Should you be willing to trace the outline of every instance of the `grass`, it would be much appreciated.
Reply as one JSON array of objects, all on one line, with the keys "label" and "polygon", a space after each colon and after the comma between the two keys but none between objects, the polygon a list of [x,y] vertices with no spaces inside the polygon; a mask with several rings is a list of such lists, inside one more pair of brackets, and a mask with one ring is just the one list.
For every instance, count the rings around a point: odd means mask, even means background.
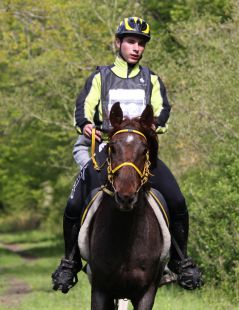
[{"label": "grass", "polygon": [[[33,256],[38,258],[27,260],[16,253],[13,253],[0,246],[0,270],[1,274],[0,289],[0,309],[4,310],[8,309],[21,310],[76,310],[74,309],[86,310],[90,309],[90,287],[86,275],[82,273],[79,274],[79,283],[66,295],[52,290],[51,285],[51,273],[56,267],[62,254],[63,245],[60,237],[39,231],[13,234],[1,234],[0,238],[0,242],[16,244]],[[167,310],[202,310],[206,309],[215,310],[235,310],[239,308],[230,302],[224,292],[215,290],[214,288],[206,285],[201,290],[193,291],[186,291],[174,285],[158,289],[154,309]],[[19,289],[21,283],[30,288],[26,291]],[[14,291],[14,282],[18,283],[17,289]]]}]

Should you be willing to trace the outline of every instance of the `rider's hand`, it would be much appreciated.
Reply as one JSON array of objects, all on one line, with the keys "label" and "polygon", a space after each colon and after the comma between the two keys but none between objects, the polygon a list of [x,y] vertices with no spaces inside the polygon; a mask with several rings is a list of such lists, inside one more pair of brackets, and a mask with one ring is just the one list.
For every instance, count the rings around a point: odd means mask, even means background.
[{"label": "rider's hand", "polygon": [[153,123],[151,126],[151,129],[154,131],[156,131],[156,127]]},{"label": "rider's hand", "polygon": [[[93,124],[86,124],[83,129],[83,132],[84,136],[91,139],[92,134],[92,130],[94,126]],[[98,130],[96,130],[96,132],[95,136],[97,141],[100,142],[101,142],[101,132]]]}]

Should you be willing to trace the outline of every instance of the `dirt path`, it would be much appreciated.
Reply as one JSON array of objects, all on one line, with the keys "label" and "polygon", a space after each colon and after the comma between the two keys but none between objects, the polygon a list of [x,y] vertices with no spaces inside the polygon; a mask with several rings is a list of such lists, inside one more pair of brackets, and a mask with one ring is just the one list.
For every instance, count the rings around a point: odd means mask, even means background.
[{"label": "dirt path", "polygon": [[[6,307],[7,308],[13,308],[13,309],[21,302],[22,298],[23,298],[32,291],[29,285],[24,281],[23,280],[14,277],[10,278],[6,281],[5,286],[7,289],[5,292],[0,295],[0,306],[2,305]],[[21,249],[21,246],[17,244],[7,244],[1,243],[2,248],[8,250],[13,253],[18,255],[23,258],[26,262],[27,263],[33,260],[37,260],[39,258],[33,255],[32,255]]]},{"label": "dirt path", "polygon": [[37,259],[38,259],[38,257],[30,254],[26,251],[22,250],[21,246],[17,244],[8,244],[2,243],[1,246],[5,249],[10,251],[20,256],[26,260],[30,260],[31,261]]},{"label": "dirt path", "polygon": [[6,287],[10,287],[1,295],[0,296],[0,305],[2,305],[6,307],[7,308],[15,308],[15,306],[17,306],[26,295],[27,294],[31,292],[31,289],[26,282],[23,281],[16,278],[11,278],[7,281],[6,286]]}]

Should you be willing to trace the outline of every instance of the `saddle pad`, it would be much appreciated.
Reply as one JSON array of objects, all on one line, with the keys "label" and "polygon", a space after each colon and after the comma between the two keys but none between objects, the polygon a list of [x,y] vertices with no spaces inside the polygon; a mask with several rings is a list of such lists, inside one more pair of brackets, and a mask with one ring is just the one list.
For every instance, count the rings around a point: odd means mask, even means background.
[{"label": "saddle pad", "polygon": [[[89,232],[91,221],[101,202],[103,197],[103,190],[99,190],[93,197],[90,202],[87,208],[87,211],[78,236],[78,243],[80,251],[82,258],[88,261],[89,259]],[[161,256],[161,260],[164,260],[168,258],[169,251],[171,243],[171,238],[170,233],[168,227],[168,221],[167,223],[168,218],[165,214],[164,207],[159,200],[155,198],[155,192],[151,190],[146,194],[146,199],[153,210],[157,219],[162,230],[162,234],[164,242]]]},{"label": "saddle pad", "polygon": [[168,258],[171,244],[171,236],[169,230],[169,223],[168,216],[165,214],[166,202],[164,206],[161,204],[160,200],[156,199],[155,198],[155,192],[153,195],[152,188],[146,195],[147,201],[148,201],[156,216],[162,231],[163,241],[163,246],[161,256],[161,260],[164,260]]},{"label": "saddle pad", "polygon": [[101,202],[103,197],[103,190],[99,190],[93,197],[90,202],[87,208],[87,214],[85,214],[84,222],[82,224],[79,232],[78,239],[78,243],[81,255],[81,257],[87,261],[89,260],[89,233],[90,225],[91,221]]}]

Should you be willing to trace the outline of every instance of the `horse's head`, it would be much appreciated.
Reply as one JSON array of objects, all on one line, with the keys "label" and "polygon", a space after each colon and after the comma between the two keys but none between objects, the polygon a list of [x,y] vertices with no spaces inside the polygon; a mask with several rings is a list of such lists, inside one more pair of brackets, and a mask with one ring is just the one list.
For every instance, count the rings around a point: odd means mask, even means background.
[{"label": "horse's head", "polygon": [[114,189],[116,202],[119,209],[123,211],[129,211],[133,209],[138,197],[138,193],[140,189],[148,180],[150,162],[155,161],[157,154],[157,140],[156,135],[152,129],[154,121],[152,106],[147,105],[140,117],[131,119],[127,118],[123,119],[123,113],[119,103],[115,103],[112,108],[110,114],[110,121],[113,128],[112,132],[110,133],[109,150],[109,156],[108,177]]}]

